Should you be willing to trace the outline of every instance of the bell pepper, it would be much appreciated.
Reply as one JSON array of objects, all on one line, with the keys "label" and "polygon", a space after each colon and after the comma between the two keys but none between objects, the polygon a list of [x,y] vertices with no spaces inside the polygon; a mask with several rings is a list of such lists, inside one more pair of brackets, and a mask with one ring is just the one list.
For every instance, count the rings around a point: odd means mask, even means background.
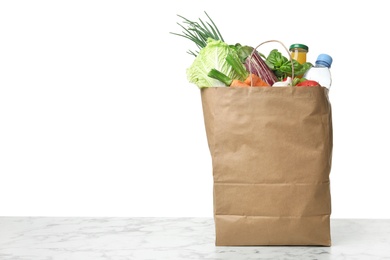
[{"label": "bell pepper", "polygon": [[297,84],[296,85],[296,86],[303,87],[309,87],[320,86],[320,85],[317,81],[311,80],[305,80]]}]

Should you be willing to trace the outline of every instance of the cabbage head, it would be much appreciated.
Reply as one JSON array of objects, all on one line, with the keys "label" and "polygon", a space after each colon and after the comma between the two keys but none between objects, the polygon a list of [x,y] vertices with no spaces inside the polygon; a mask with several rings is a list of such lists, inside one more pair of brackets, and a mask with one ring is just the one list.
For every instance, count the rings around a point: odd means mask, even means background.
[{"label": "cabbage head", "polygon": [[220,81],[207,76],[211,69],[216,69],[231,78],[240,78],[239,76],[227,62],[226,58],[228,54],[235,55],[239,59],[236,49],[235,49],[224,42],[220,40],[216,40],[209,38],[205,47],[201,49],[199,53],[196,57],[192,64],[187,70],[187,77],[190,82],[196,84],[199,88],[210,87],[226,87],[226,85]]}]

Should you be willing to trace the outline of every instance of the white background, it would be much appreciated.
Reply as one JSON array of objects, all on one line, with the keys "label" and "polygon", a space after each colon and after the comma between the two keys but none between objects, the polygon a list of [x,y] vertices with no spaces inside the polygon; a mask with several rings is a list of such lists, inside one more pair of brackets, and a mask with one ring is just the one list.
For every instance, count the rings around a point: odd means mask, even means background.
[{"label": "white background", "polygon": [[[299,42],[309,45],[308,61],[314,62],[317,55],[324,52],[333,56],[334,62],[332,68],[333,83],[330,93],[334,125],[334,148],[331,178],[332,200],[332,218],[390,218],[390,168],[389,164],[390,130],[389,123],[390,102],[388,26],[390,22],[386,1],[353,1],[348,4],[341,1],[190,1],[158,0],[130,1],[15,1],[0,1],[0,216],[134,216],[212,217],[212,182],[211,159],[206,140],[199,89],[187,81],[186,70],[194,59],[185,51],[196,48],[191,41],[168,33],[181,31],[176,23],[182,21],[176,14],[195,20],[199,18],[207,20],[204,10],[213,18],[227,42],[254,46],[266,40],[277,39],[288,45]],[[267,55],[272,44],[259,50]]]}]

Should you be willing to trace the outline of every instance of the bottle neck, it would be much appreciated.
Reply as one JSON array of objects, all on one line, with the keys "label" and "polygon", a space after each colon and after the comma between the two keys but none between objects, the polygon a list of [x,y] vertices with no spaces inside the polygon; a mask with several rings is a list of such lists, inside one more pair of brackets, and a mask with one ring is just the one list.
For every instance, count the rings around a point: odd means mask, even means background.
[{"label": "bottle neck", "polygon": [[325,67],[330,68],[330,65],[328,63],[320,61],[317,61],[315,64],[316,67]]}]

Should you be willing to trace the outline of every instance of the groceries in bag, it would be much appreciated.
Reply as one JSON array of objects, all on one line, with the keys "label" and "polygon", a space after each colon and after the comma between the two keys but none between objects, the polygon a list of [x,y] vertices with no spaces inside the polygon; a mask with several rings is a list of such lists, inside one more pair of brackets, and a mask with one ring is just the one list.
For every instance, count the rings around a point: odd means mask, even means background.
[{"label": "groceries in bag", "polygon": [[[171,33],[188,39],[197,45],[198,50],[190,50],[186,52],[195,57],[194,61],[186,71],[188,80],[200,88],[213,87],[272,87],[309,86],[309,82],[303,83],[309,69],[315,67],[311,63],[306,61],[306,55],[309,48],[304,44],[292,44],[288,49],[282,44],[288,53],[288,57],[284,56],[279,50],[275,49],[270,52],[267,56],[257,51],[257,48],[237,42],[234,44],[226,42],[222,36],[218,28],[209,15],[205,12],[209,21],[193,21],[182,16],[178,15],[183,20],[182,24],[177,24],[183,29],[182,33]],[[253,76],[257,77],[254,81]]]}]

